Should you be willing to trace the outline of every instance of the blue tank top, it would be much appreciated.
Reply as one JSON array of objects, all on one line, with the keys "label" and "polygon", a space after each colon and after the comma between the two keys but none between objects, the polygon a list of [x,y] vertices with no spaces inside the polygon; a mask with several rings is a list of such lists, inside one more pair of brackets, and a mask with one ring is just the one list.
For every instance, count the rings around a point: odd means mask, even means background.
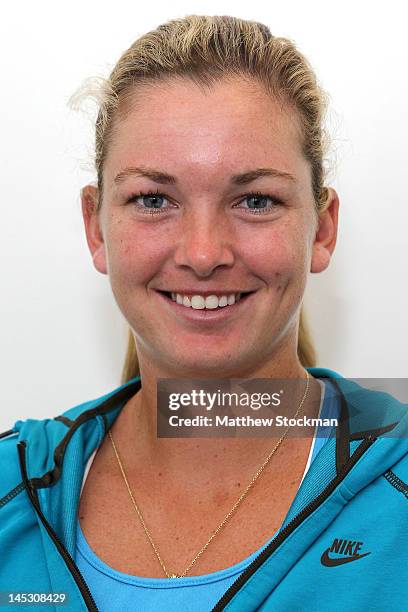
[{"label": "blue tank top", "polygon": [[[111,612],[127,610],[138,612],[159,612],[177,610],[188,612],[208,612],[237,578],[275,537],[277,532],[261,547],[244,560],[230,567],[209,574],[173,579],[140,577],[119,572],[105,564],[88,545],[82,532],[78,518],[77,530],[76,563],[91,591],[100,612]],[[327,392],[331,385],[325,378],[322,387],[322,397],[319,414],[320,418],[337,418],[339,413],[337,395]],[[315,457],[328,439],[328,431],[318,428],[312,444],[302,481]],[[84,476],[84,482],[93,457],[91,455]]]}]

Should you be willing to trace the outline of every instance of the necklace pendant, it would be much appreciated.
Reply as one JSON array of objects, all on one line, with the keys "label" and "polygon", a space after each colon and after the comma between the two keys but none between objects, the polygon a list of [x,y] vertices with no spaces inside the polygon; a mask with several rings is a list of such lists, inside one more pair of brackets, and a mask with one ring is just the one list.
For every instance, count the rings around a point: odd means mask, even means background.
[{"label": "necklace pendant", "polygon": [[170,575],[170,578],[177,578],[178,576],[177,575],[173,573],[173,574]]}]

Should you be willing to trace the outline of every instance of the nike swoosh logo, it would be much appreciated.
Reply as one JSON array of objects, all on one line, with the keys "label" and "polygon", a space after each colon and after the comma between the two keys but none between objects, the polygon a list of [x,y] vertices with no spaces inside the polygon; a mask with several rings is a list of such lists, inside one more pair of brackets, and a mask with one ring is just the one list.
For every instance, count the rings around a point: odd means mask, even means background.
[{"label": "nike swoosh logo", "polygon": [[362,558],[372,553],[369,552],[365,553],[364,554],[338,558],[330,558],[329,555],[330,548],[326,549],[321,557],[321,563],[328,567],[332,567],[342,565]]}]

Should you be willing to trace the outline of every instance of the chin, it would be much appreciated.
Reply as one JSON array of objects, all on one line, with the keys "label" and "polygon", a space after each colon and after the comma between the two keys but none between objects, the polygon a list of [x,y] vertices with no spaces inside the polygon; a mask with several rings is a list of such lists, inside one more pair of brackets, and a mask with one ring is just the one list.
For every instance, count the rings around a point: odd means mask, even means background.
[{"label": "chin", "polygon": [[175,373],[173,377],[188,378],[203,378],[214,379],[240,377],[243,368],[248,369],[249,363],[248,355],[241,354],[240,359],[232,359],[233,352],[218,349],[210,350],[201,346],[200,350],[196,350],[196,354],[192,353],[187,357],[185,352],[181,354],[177,352],[170,354],[164,363],[163,358],[163,351],[161,354],[161,363],[160,368]]}]

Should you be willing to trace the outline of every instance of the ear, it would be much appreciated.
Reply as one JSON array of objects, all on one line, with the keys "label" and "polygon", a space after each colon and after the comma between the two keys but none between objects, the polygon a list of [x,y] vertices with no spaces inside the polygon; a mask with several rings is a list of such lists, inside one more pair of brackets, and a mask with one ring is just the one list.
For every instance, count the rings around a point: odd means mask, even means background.
[{"label": "ear", "polygon": [[318,273],[324,271],[328,266],[335,247],[337,238],[338,220],[339,199],[335,190],[331,188],[327,188],[328,196],[325,208],[318,214],[318,225],[312,249],[311,268],[311,273]]},{"label": "ear", "polygon": [[100,227],[99,211],[97,210],[98,196],[98,189],[93,185],[87,185],[81,189],[81,197],[82,211],[87,241],[93,260],[94,266],[100,273],[107,274],[106,256],[103,236]]}]

